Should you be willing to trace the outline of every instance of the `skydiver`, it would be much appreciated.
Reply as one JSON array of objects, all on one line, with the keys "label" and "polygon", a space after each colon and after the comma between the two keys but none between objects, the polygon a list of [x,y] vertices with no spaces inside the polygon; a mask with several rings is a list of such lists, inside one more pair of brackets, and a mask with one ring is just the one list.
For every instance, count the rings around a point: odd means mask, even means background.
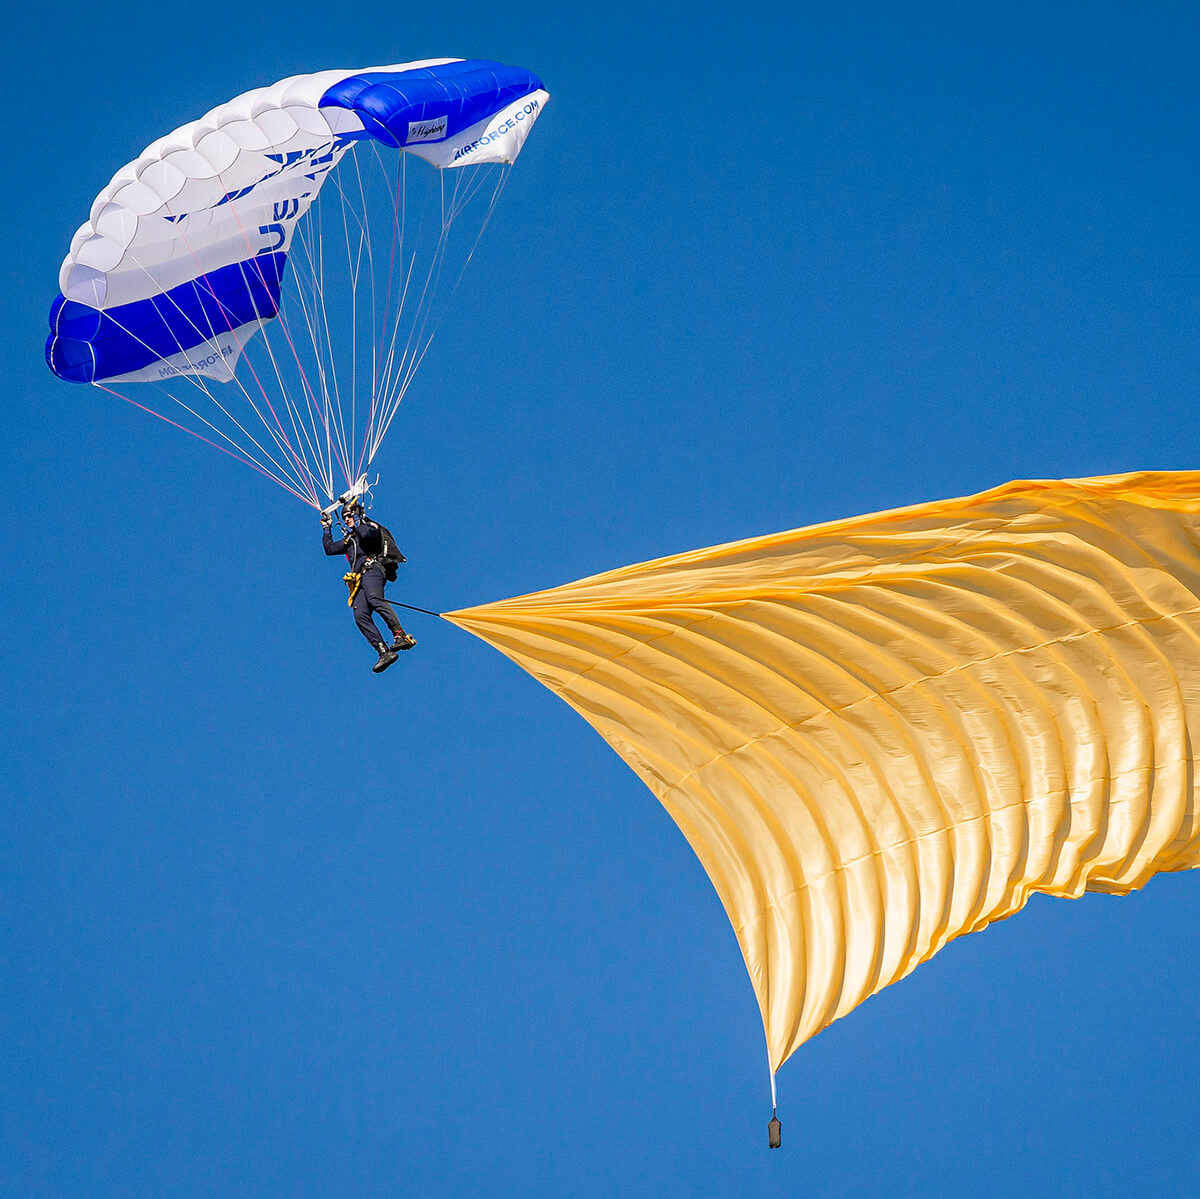
[{"label": "skydiver", "polygon": [[[344,578],[350,588],[350,602],[357,627],[377,652],[378,660],[371,666],[374,673],[382,672],[397,660],[400,651],[411,649],[417,641],[403,629],[392,606],[384,597],[386,579],[382,558],[385,544],[382,526],[365,517],[362,506],[356,499],[345,503],[340,514],[346,532],[342,539],[334,542],[331,530],[332,518],[327,512],[321,515],[324,553],[329,556],[344,555],[350,567]],[[374,612],[379,614],[393,635],[390,646],[385,643],[373,618]]]}]

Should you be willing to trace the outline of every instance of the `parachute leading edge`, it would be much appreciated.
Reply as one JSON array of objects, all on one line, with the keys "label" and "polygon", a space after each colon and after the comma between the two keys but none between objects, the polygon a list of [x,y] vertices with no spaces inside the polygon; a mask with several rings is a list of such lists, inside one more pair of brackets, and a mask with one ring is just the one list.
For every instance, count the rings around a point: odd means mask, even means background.
[{"label": "parachute leading edge", "polygon": [[449,619],[493,645],[573,706],[641,777],[683,831],[713,882],[736,932],[762,1012],[772,1070],[810,1037],[962,935],[1017,912],[1035,891],[1058,896],[1132,892],[1158,873],[1200,867],[1200,807],[1194,746],[1200,743],[1200,471],[1012,484],[969,498],[913,507],[705,549],[616,570],[550,590],[448,614]]}]

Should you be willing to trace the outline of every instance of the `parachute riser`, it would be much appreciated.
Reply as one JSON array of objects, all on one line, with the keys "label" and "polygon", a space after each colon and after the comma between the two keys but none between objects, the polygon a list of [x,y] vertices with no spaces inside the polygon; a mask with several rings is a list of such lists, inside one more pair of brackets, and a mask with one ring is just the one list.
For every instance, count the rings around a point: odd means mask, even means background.
[{"label": "parachute riser", "polygon": [[373,483],[368,481],[368,476],[364,473],[348,489],[322,510],[322,515],[331,515],[346,504],[356,500],[361,502],[364,496],[368,496],[373,486],[378,484],[378,475]]}]

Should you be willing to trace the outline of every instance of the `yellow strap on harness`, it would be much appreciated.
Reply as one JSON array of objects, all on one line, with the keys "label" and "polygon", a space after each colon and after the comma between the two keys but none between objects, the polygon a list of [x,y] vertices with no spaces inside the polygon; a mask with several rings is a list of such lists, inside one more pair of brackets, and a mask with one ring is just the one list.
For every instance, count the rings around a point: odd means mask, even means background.
[{"label": "yellow strap on harness", "polygon": [[348,606],[352,607],[355,598],[361,586],[362,576],[362,572],[348,572],[343,575],[343,580],[349,588]]}]

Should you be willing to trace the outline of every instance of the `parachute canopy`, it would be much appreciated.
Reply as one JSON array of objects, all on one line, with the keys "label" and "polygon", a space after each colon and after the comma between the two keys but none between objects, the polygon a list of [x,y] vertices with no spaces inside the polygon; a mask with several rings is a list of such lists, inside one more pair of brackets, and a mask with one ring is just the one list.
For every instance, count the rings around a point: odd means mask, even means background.
[{"label": "parachute canopy", "polygon": [[[61,268],[46,349],[47,364],[61,379],[99,384],[188,383],[213,400],[204,379],[233,382],[250,339],[288,311],[287,267],[300,271],[284,338],[245,373],[244,398],[268,434],[253,434],[222,399],[200,414],[176,399],[226,450],[243,455],[314,502],[319,491],[333,498],[335,463],[351,483],[370,460],[436,324],[432,306],[445,261],[450,227],[480,185],[473,173],[483,164],[512,164],[549,96],[531,71],[480,60],[436,59],[360,70],[332,70],[294,77],[244,94],[153,143],[99,193]],[[406,162],[410,156],[455,172],[450,190],[431,171],[429,212],[409,213]],[[335,194],[325,218],[306,218],[332,179]],[[326,302],[339,267],[347,281]],[[347,154],[357,150],[350,173],[338,165]],[[404,312],[408,313],[407,339],[396,332]],[[299,263],[292,247],[299,229]],[[475,243],[468,238],[463,265]]]},{"label": "parachute canopy", "polygon": [[447,614],[449,619],[495,646],[574,707],[645,781],[682,830],[708,873],[734,926],[759,1002],[773,1071],[804,1041],[962,935],[1017,912],[1034,892],[1075,898],[1086,891],[1129,893],[1160,872],[1200,867],[1200,812],[1194,777],[1200,725],[1200,472],[1009,484],[974,497],[917,506],[711,548],[631,566],[543,592]]}]

